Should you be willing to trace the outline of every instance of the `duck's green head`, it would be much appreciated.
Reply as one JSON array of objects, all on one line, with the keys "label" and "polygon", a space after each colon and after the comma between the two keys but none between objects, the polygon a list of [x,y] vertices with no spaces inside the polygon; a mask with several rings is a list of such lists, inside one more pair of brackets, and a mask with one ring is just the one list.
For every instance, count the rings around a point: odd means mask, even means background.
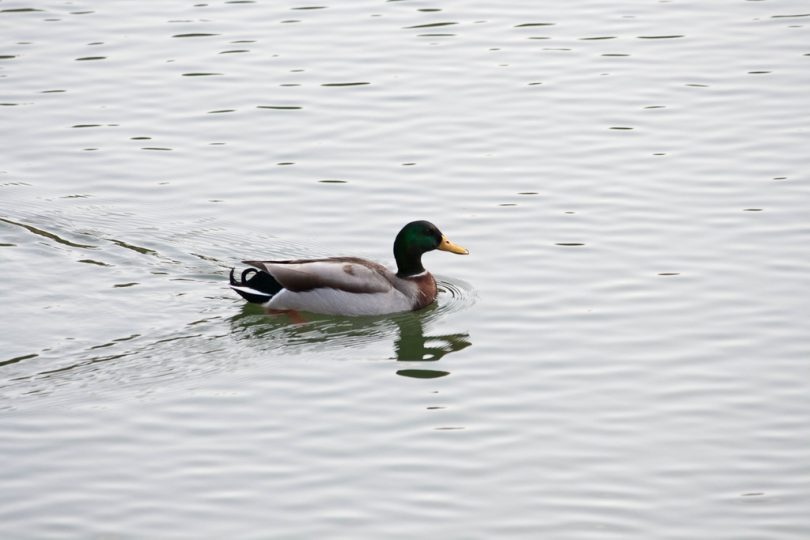
[{"label": "duck's green head", "polygon": [[419,274],[425,271],[421,263],[422,254],[436,249],[464,255],[468,254],[468,250],[449,241],[436,226],[427,221],[421,220],[411,222],[404,226],[397,235],[394,244],[394,253],[398,270],[397,275],[404,277]]}]

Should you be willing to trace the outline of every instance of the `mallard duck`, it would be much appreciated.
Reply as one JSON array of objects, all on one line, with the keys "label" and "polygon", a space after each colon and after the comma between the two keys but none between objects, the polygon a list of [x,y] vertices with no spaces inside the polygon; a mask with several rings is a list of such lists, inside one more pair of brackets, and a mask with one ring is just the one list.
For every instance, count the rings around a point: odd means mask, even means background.
[{"label": "mallard duck", "polygon": [[375,262],[355,257],[336,257],[317,259],[270,261],[242,261],[251,267],[244,270],[239,281],[235,278],[233,268],[230,273],[230,287],[249,302],[260,304],[272,311],[303,311],[335,315],[380,315],[421,309],[434,302],[437,292],[435,279],[422,265],[421,258],[423,254],[436,249],[464,255],[468,254],[468,250],[449,241],[436,226],[427,221],[414,221],[404,226],[397,235],[393,247],[397,268],[396,273]]}]

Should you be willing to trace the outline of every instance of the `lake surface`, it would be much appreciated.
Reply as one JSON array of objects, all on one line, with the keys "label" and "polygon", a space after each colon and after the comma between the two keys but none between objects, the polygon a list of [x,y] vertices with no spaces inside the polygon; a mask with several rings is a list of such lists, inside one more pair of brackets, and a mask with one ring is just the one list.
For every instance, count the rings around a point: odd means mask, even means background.
[{"label": "lake surface", "polygon": [[[0,346],[0,537],[11,538],[685,539],[810,539],[810,129],[810,5],[789,0],[506,2],[369,1],[341,2],[180,2],[0,0]],[[358,255],[392,265],[392,240],[401,226],[414,219],[429,219],[472,255],[427,254],[424,263],[440,280],[439,302],[423,312],[357,319],[308,315],[302,325],[247,305],[227,288],[227,270],[244,259]]]}]

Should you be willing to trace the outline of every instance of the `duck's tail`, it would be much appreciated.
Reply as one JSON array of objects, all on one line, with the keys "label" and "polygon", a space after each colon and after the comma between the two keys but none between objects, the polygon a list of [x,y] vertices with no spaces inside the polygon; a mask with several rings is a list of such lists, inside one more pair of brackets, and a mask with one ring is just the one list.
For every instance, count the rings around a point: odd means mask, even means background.
[{"label": "duck's tail", "polygon": [[[263,304],[267,302],[283,288],[269,273],[258,270],[254,268],[248,268],[242,272],[239,281],[235,277],[233,267],[230,272],[230,287],[247,301],[252,303]],[[249,273],[253,273],[252,277]]]}]

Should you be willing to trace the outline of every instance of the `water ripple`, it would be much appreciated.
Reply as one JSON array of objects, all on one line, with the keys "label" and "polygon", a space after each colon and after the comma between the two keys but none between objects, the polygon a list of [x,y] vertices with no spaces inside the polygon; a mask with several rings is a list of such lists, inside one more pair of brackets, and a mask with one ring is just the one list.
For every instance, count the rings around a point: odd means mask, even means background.
[{"label": "water ripple", "polygon": [[[685,538],[796,540],[807,537],[810,341],[807,337],[810,237],[807,221],[808,14],[794,2],[560,2],[543,7],[526,1],[482,2],[118,2],[113,9],[50,1],[0,1],[3,159],[0,165],[0,313],[0,460],[0,515],[4,538],[160,538],[177,529],[189,537],[614,539]],[[390,257],[392,237],[407,220],[427,218],[472,252],[468,258],[429,254],[425,263],[438,274],[439,300],[424,311],[371,318],[307,317],[302,324],[247,305],[226,287],[229,266],[254,256],[289,258],[347,254],[371,258]]]}]

